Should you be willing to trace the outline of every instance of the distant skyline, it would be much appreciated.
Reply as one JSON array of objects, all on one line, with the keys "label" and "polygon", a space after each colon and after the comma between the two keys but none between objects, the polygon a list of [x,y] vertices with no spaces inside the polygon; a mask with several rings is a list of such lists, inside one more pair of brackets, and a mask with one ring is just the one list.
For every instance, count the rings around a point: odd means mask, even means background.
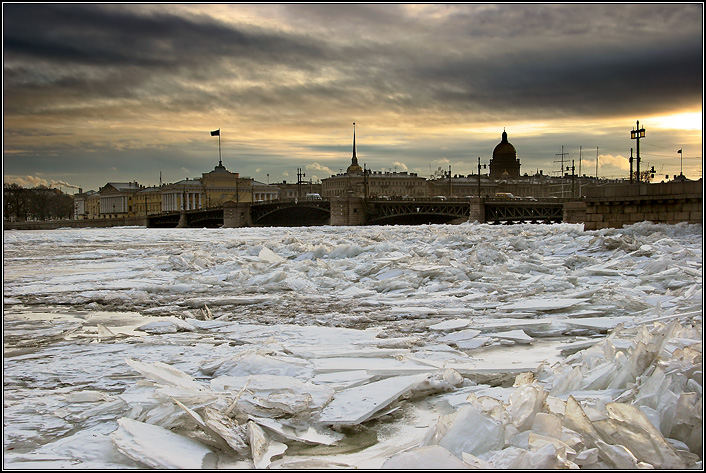
[{"label": "distant skyline", "polygon": [[201,176],[218,164],[218,139],[209,132],[221,128],[222,160],[227,169],[264,182],[296,181],[297,168],[303,168],[307,179],[319,180],[345,170],[351,159],[354,121],[358,161],[371,169],[414,172],[427,177],[439,168],[463,175],[477,172],[477,157],[487,164],[504,128],[521,161],[521,173],[558,175],[562,145],[568,166],[574,160],[578,172],[580,146],[583,174],[594,175],[598,149],[600,177],[628,177],[631,131],[638,119],[647,132],[640,144],[643,170],[655,166],[657,182],[680,171],[680,148],[685,175],[693,180],[702,177],[703,115],[703,7],[702,3],[626,4],[23,4],[4,3],[3,8],[4,125],[3,180],[31,187],[41,184],[72,189],[96,190],[107,182],[136,181],[147,186],[174,181]]}]

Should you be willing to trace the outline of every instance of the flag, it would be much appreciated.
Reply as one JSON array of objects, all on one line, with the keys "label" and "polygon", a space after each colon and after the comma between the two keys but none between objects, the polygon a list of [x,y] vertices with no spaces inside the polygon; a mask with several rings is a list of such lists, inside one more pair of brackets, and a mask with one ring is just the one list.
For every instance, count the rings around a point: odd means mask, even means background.
[{"label": "flag", "polygon": [[220,129],[213,131],[210,132],[211,136],[220,136]]},{"label": "flag", "polygon": [[682,154],[682,149],[679,149],[677,152],[677,153]]}]

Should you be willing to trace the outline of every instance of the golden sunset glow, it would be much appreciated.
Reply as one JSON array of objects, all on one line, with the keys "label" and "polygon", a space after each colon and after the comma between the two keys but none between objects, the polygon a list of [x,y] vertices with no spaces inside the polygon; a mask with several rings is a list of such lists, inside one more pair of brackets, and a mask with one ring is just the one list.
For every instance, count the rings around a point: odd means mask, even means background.
[{"label": "golden sunset glow", "polygon": [[701,111],[696,112],[686,112],[663,116],[659,116],[650,118],[649,121],[654,126],[663,129],[685,131],[702,130],[703,124],[703,115]]}]

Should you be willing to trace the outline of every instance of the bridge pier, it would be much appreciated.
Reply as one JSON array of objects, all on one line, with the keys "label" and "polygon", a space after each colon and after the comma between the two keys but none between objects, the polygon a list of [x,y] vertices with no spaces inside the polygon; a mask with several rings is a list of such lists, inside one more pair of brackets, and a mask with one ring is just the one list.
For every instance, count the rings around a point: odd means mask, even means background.
[{"label": "bridge pier", "polygon": [[223,228],[230,228],[247,227],[252,226],[251,209],[251,203],[237,203],[232,201],[228,201],[223,204]]},{"label": "bridge pier", "polygon": [[176,228],[187,228],[188,226],[187,218],[185,210],[181,210],[180,213],[179,220]]},{"label": "bridge pier", "polygon": [[564,202],[563,209],[563,222],[572,223],[582,223],[586,221],[586,210],[587,206],[585,201],[571,201],[567,202]]},{"label": "bridge pier", "polygon": [[477,200],[472,200],[469,205],[470,205],[469,222],[472,222],[476,221],[480,223],[485,223],[485,204],[484,199],[479,199]]},{"label": "bridge pier", "polygon": [[365,199],[358,197],[348,196],[342,197],[334,197],[331,199],[330,212],[330,225],[335,226],[350,226],[365,225],[367,222],[367,212]]}]

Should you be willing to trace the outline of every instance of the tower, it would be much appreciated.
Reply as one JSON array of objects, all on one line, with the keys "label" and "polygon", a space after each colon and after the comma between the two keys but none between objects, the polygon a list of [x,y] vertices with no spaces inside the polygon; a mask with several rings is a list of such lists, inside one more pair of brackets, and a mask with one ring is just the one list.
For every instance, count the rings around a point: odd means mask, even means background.
[{"label": "tower", "polygon": [[347,169],[346,174],[362,174],[363,170],[358,163],[356,151],[355,122],[353,122],[354,131],[353,140],[353,145],[352,160],[351,164]]}]

